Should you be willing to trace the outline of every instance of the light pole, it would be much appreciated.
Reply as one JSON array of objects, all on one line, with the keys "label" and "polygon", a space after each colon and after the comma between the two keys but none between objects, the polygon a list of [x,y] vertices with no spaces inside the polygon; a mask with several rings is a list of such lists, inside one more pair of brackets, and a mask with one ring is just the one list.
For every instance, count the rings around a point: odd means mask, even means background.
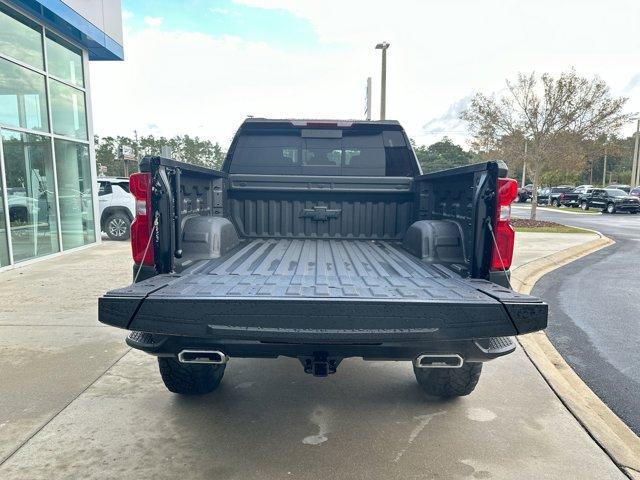
[{"label": "light pole", "polygon": [[375,49],[379,49],[382,50],[382,56],[381,79],[381,96],[380,119],[384,121],[386,114],[386,56],[387,50],[390,45],[388,42],[383,42],[376,45]]},{"label": "light pole", "polygon": [[604,159],[603,172],[602,187],[604,188],[606,185],[606,180],[607,160],[607,145],[605,142],[604,151]]},{"label": "light pole", "polygon": [[523,167],[522,176],[522,181],[521,186],[523,189],[525,185],[526,175],[526,169],[527,151],[527,147],[528,145],[527,140],[525,140],[524,151]]},{"label": "light pole", "polygon": [[635,144],[632,162],[632,173],[630,182],[632,187],[637,187],[640,183],[640,179],[638,178],[640,173],[640,150],[640,117],[637,120],[637,127],[635,137]]}]

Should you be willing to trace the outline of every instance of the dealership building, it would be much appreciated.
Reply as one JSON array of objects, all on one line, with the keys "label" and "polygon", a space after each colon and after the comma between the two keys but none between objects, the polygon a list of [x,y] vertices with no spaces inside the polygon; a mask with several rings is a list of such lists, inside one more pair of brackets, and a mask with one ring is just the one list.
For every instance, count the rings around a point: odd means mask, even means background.
[{"label": "dealership building", "polygon": [[90,61],[123,60],[122,21],[120,0],[0,0],[0,271],[22,264],[83,247],[100,241],[95,157],[94,153],[89,74]]}]

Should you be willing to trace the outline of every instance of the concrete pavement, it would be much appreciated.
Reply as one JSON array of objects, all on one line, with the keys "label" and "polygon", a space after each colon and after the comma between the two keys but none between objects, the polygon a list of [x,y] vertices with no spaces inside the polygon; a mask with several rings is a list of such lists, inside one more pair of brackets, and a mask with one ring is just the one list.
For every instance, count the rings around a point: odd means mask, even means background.
[{"label": "concrete pavement", "polygon": [[[479,387],[471,396],[452,401],[433,400],[420,394],[409,363],[344,361],[336,375],[321,380],[304,374],[296,359],[258,360],[231,359],[220,391],[200,398],[181,398],[166,391],[159,378],[155,359],[135,351],[124,354],[123,331],[98,326],[94,301],[100,292],[129,282],[130,269],[127,245],[108,243],[93,249],[0,274],[0,383],[8,394],[0,397],[0,443],[5,460],[0,467],[0,478],[165,478],[169,477],[249,479],[296,478],[429,478],[610,479],[625,478],[556,397],[521,350],[485,365]],[[539,233],[518,234],[516,265],[559,249],[557,236],[542,241]],[[563,236],[562,246],[586,240],[577,234]],[[9,307],[16,295],[23,306]],[[33,315],[33,304],[40,305],[40,313]]]},{"label": "concrete pavement", "polygon": [[0,421],[0,461],[2,461],[101,375],[129,349],[123,342],[124,333],[97,323],[97,296],[104,292],[106,285],[125,284],[129,279],[131,270],[128,244],[108,242],[101,245],[0,274]]}]

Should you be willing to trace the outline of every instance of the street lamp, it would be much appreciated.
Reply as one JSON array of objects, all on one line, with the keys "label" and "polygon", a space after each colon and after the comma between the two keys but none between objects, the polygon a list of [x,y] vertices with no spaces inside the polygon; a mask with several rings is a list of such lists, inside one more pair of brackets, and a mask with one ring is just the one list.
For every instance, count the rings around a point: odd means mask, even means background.
[{"label": "street lamp", "polygon": [[381,121],[385,119],[386,111],[386,56],[387,50],[390,45],[388,42],[383,42],[376,45],[374,49],[378,49],[382,50],[382,59],[381,82],[381,98],[380,117]]}]

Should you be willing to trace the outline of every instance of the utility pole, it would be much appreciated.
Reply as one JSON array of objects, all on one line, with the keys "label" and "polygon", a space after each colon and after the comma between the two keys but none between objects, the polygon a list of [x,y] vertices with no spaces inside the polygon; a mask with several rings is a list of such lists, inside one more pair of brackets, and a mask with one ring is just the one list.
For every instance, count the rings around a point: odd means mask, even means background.
[{"label": "utility pole", "polygon": [[640,179],[638,178],[640,175],[640,137],[640,117],[637,120],[637,127],[635,137],[635,144],[632,162],[632,173],[630,182],[632,187],[637,187],[640,183]]},{"label": "utility pole", "polygon": [[366,120],[371,120],[371,110],[372,102],[371,98],[372,90],[372,82],[371,77],[367,77],[366,90],[366,99],[365,116]]},{"label": "utility pole", "polygon": [[382,56],[381,79],[381,99],[380,116],[380,120],[385,120],[386,116],[386,58],[387,50],[390,45],[388,42],[383,42],[376,45],[375,49],[379,49],[382,50]]},{"label": "utility pole", "polygon": [[607,159],[607,144],[605,144],[604,158],[603,175],[602,183],[602,187],[605,187],[606,185],[606,179]]},{"label": "utility pole", "polygon": [[526,170],[527,150],[528,142],[525,140],[523,165],[522,178],[521,187],[524,187],[526,178]]}]

